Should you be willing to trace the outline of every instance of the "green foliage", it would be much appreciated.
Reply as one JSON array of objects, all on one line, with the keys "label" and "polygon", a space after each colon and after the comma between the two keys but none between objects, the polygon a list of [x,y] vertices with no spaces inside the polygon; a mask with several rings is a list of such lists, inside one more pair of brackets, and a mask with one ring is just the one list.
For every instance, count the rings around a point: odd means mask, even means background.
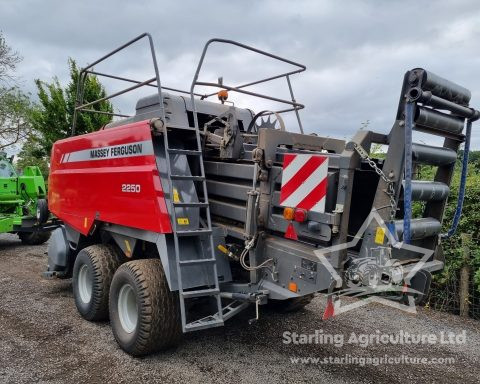
[{"label": "green foliage", "polygon": [[[475,273],[474,277],[475,283],[477,284],[477,288],[480,292],[480,267]],[[477,257],[479,257],[478,255],[477,253]]]},{"label": "green foliage", "polygon": [[0,82],[5,82],[3,81],[12,79],[10,73],[16,69],[16,66],[22,59],[18,53],[12,50],[12,48],[7,44],[5,39],[3,35],[0,30]]},{"label": "green foliage", "polygon": [[[480,291],[480,174],[475,166],[480,152],[471,152],[468,176],[466,186],[466,192],[464,202],[463,211],[456,234],[452,238],[447,239],[442,242],[446,260],[446,264],[445,269],[434,277],[437,284],[441,287],[449,281],[457,277],[460,269],[464,265],[463,254],[463,246],[461,242],[460,234],[467,233],[472,235],[472,241],[469,246],[470,250],[470,263],[478,290]],[[444,226],[443,230],[446,232],[452,224],[457,202],[460,179],[461,164],[459,160],[456,166],[456,171],[453,178],[448,202],[445,213]],[[433,168],[431,171],[433,176]]]},{"label": "green foliage", "polygon": [[478,170],[480,170],[480,151],[474,151],[469,153],[469,162]]},{"label": "green foliage", "polygon": [[[49,154],[54,142],[70,136],[76,100],[77,81],[79,77],[79,71],[74,60],[69,59],[70,76],[71,80],[65,89],[60,85],[58,78],[54,78],[50,83],[37,79],[35,81],[38,91],[38,97],[41,104],[32,112],[32,121],[33,129],[39,133],[39,143],[46,153]],[[77,121],[76,134],[82,134],[95,131],[111,121],[111,116],[95,113],[79,113]],[[88,103],[106,96],[106,91],[96,76],[88,76],[85,82],[83,103]],[[107,100],[94,105],[88,108],[99,111],[108,112],[112,112],[113,108],[110,102]]]},{"label": "green foliage", "polygon": [[20,55],[11,49],[0,31],[0,149],[12,146],[21,142],[28,136],[30,129],[29,118],[31,107],[29,96],[22,92],[15,84],[13,73],[15,72],[16,66],[21,60]]},{"label": "green foliage", "polygon": [[21,173],[28,166],[38,166],[40,169],[44,177],[47,178],[49,173],[49,166],[47,158],[47,154],[44,149],[41,145],[39,140],[36,136],[32,135],[26,140],[18,156],[18,159],[16,165],[17,170]]},{"label": "green foliage", "polygon": [[372,158],[381,159],[385,159],[386,155],[386,153],[383,145],[377,143],[373,143],[371,146],[370,151],[370,157]]},{"label": "green foliage", "polygon": [[30,134],[31,127],[29,121],[32,105],[29,96],[16,87],[6,88],[8,87],[0,87],[0,149],[12,146],[21,142]]}]

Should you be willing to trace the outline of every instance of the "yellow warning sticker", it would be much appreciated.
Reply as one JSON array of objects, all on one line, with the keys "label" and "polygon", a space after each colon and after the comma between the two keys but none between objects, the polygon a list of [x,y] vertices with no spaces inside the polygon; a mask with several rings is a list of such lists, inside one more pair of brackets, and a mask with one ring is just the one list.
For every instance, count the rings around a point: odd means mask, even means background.
[{"label": "yellow warning sticker", "polygon": [[375,240],[374,238],[375,243],[379,244],[383,244],[385,235],[385,229],[381,227],[377,227],[375,235]]},{"label": "yellow warning sticker", "polygon": [[130,244],[128,240],[126,239],[124,240],[126,248],[126,249],[125,253],[127,257],[131,257],[131,253],[132,255]]},{"label": "yellow warning sticker", "polygon": [[173,200],[175,203],[180,202],[180,199],[178,191],[176,188],[173,188]]},{"label": "yellow warning sticker", "polygon": [[189,219],[187,218],[177,218],[177,223],[180,225],[189,225]]}]

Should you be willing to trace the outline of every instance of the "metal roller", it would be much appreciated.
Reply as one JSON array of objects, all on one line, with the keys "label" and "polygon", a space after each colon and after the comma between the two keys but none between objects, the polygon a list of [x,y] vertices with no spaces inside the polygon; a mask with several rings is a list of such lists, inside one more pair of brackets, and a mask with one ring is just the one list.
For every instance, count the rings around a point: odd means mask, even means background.
[{"label": "metal roller", "polygon": [[443,200],[447,198],[450,190],[448,185],[440,182],[426,181],[415,180],[411,182],[412,192],[412,200],[417,201],[439,201]]},{"label": "metal roller", "polygon": [[414,161],[419,163],[436,166],[442,166],[449,165],[455,163],[457,156],[456,152],[453,150],[448,148],[431,146],[423,144],[414,143],[412,146],[412,157]]},{"label": "metal roller", "polygon": [[[410,237],[412,240],[421,239],[428,237],[434,236],[439,234],[441,230],[441,224],[438,220],[431,218],[419,218],[417,219],[412,219],[410,224],[410,231],[411,235]],[[403,236],[403,220],[398,220],[400,221],[395,221],[395,229],[398,237],[400,240]]]},{"label": "metal roller", "polygon": [[452,133],[459,134],[463,131],[464,125],[464,119],[445,114],[437,111],[422,107],[417,106],[415,114],[415,124],[428,128],[436,130],[446,131]]},{"label": "metal roller", "polygon": [[445,110],[449,111],[453,114],[460,117],[472,119],[477,120],[480,116],[480,112],[472,108],[465,106],[460,105],[445,99],[443,99],[437,96],[433,95],[431,91],[423,91],[419,88],[415,87],[408,92],[408,96],[411,101],[417,101],[422,103],[423,105],[432,107],[436,109]]},{"label": "metal roller", "polygon": [[443,99],[445,99],[461,105],[467,106],[471,98],[471,92],[467,89],[461,86],[443,78],[431,72],[428,72],[421,68],[416,68],[411,71],[409,77],[409,82],[413,87],[420,83],[422,90],[431,91],[433,95],[435,95]]}]

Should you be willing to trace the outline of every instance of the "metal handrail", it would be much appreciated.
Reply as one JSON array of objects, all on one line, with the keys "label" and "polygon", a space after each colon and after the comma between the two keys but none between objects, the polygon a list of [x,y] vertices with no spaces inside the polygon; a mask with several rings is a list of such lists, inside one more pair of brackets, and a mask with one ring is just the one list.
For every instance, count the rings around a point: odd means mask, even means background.
[{"label": "metal handrail", "polygon": [[[223,88],[228,90],[289,105],[292,107],[275,112],[280,113],[295,111],[301,132],[303,133],[303,128],[298,111],[306,106],[295,101],[291,85],[289,76],[306,70],[306,66],[250,46],[236,42],[232,40],[220,39],[211,39],[205,45],[191,86],[190,91],[167,87],[161,85],[157,61],[152,36],[148,33],[142,33],[142,34],[106,54],[97,60],[80,70],[77,84],[76,99],[76,104],[74,110],[71,135],[74,136],[76,131],[78,116],[80,112],[96,113],[113,116],[126,117],[130,116],[119,113],[100,111],[87,107],[91,107],[101,102],[108,100],[144,86],[148,86],[157,88],[160,112],[160,116],[164,119],[164,111],[162,90],[167,90],[190,95],[192,102],[195,126],[198,130],[198,121],[195,102],[195,96],[205,99],[216,94],[200,94],[194,92],[194,86],[200,85]],[[215,83],[198,82],[198,77],[205,58],[208,47],[214,42],[231,44],[297,67],[297,69],[273,76],[233,87]],[[93,70],[93,67],[103,62],[117,53],[129,47],[144,38],[148,38],[148,41],[155,73],[155,77],[142,81],[104,73]],[[87,103],[83,103],[84,95],[84,87],[88,75],[93,75],[133,83],[134,85],[98,99]],[[244,88],[274,80],[282,77],[286,78],[292,100],[286,100],[245,90]]]},{"label": "metal handrail", "polygon": [[[280,113],[292,110],[296,112],[297,119],[301,133],[303,133],[303,128],[298,110],[304,108],[304,105],[296,102],[291,85],[289,76],[293,74],[300,73],[306,70],[306,66],[302,64],[284,58],[262,50],[232,40],[215,38],[208,41],[204,46],[190,89],[190,94],[193,110],[195,128],[199,130],[198,122],[198,118],[195,104],[194,93],[195,86],[200,85],[220,88],[246,94],[252,96],[261,98],[293,106],[293,109],[279,111],[276,113]],[[198,81],[199,76],[208,48],[213,43],[220,43],[233,45],[274,59],[291,65],[297,67],[298,69],[248,83],[236,87],[228,86],[223,84],[217,83],[202,82]],[[244,88],[274,80],[282,77],[286,78],[291,96],[291,101],[277,98],[249,91],[245,91]],[[217,93],[207,94],[204,98],[215,95]]]},{"label": "metal handrail", "polygon": [[[99,72],[90,70],[87,71],[87,73],[102,77],[105,77],[117,80],[139,84],[141,82],[136,80],[118,76]],[[171,91],[190,95],[189,91],[179,89],[170,87],[162,86],[162,89]],[[200,96],[198,97],[206,98],[207,96],[208,95],[198,94],[196,92],[195,96]],[[158,86],[155,84],[149,83],[151,84],[146,84],[144,85],[152,87],[156,88]]]},{"label": "metal handrail", "polygon": [[[149,33],[144,33],[108,53],[81,70],[79,74],[79,79],[77,85],[77,90],[76,105],[73,118],[71,136],[75,135],[78,113],[80,111],[87,111],[91,112],[93,110],[85,110],[86,107],[91,106],[120,95],[145,85],[150,84],[156,80],[159,102],[159,106],[161,109],[161,115],[164,116],[162,90],[158,68],[152,37]],[[126,89],[104,97],[89,103],[83,104],[84,85],[90,69],[117,53],[125,49],[143,38],[148,38],[150,50],[155,73],[155,77],[151,79],[141,82],[139,82],[135,85]]]},{"label": "metal handrail", "polygon": [[258,93],[244,90],[237,87],[233,87],[225,85],[221,85],[217,83],[205,82],[196,82],[197,85],[214,87],[218,86],[229,91],[232,91],[252,96],[254,96],[269,100],[291,105],[302,109],[305,105],[294,102]]},{"label": "metal handrail", "polygon": [[80,110],[89,106],[91,106],[118,96],[141,87],[145,85],[148,85],[152,83],[157,80],[155,77],[138,83],[137,84],[120,91],[114,93],[88,103],[77,106],[76,109]]},{"label": "metal handrail", "polygon": [[[161,85],[157,61],[152,36],[148,33],[142,33],[142,34],[124,44],[103,56],[86,67],[82,68],[79,74],[79,78],[77,83],[76,102],[73,119],[71,135],[74,136],[76,131],[78,112],[85,112],[105,114],[114,116],[129,117],[125,115],[107,112],[106,113],[92,109],[85,109],[99,103],[121,95],[143,86],[153,86],[157,88],[159,102],[160,114],[164,120],[164,113],[162,89],[169,89],[173,91],[182,92],[188,94],[190,93],[186,91],[182,91],[171,88],[162,87]],[[94,66],[104,61],[119,52],[127,48],[133,44],[144,38],[148,39],[150,51],[154,68],[155,77],[144,81],[140,81],[102,73],[91,70]],[[93,101],[83,104],[85,82],[89,74],[135,83],[135,85]]]}]

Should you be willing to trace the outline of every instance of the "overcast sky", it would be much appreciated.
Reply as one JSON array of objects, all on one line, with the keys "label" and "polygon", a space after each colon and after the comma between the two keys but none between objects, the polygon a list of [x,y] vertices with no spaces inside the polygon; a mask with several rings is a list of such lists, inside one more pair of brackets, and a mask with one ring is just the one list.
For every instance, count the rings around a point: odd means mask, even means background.
[{"label": "overcast sky", "polygon": [[[67,59],[72,56],[81,67],[142,32],[150,32],[154,39],[163,84],[187,89],[190,85],[203,45],[211,37],[224,37],[255,46],[306,65],[307,71],[292,78],[297,100],[307,106],[301,115],[306,131],[339,138],[349,138],[368,120],[370,129],[388,133],[394,120],[404,72],[415,67],[422,67],[469,88],[472,92],[471,106],[480,107],[480,3],[474,0],[428,1],[284,1],[280,0],[264,1],[130,1],[0,0],[0,27],[9,44],[24,57],[17,74],[23,87],[34,93],[33,79],[49,80],[56,75],[63,84],[68,81]],[[261,61],[234,49],[215,47],[206,63],[203,79],[211,81],[222,75],[226,84],[258,79],[262,75],[274,74],[285,67],[278,67],[268,60]],[[151,65],[146,52],[140,46],[129,55],[118,57],[107,65],[96,69],[119,75],[130,75],[142,80],[151,77]],[[258,111],[267,105],[232,94],[230,98],[239,106],[247,106]],[[129,97],[113,102],[122,113],[131,113],[135,102]],[[273,92],[278,96],[288,96],[287,84],[278,82],[262,91]],[[480,150],[480,124],[474,127],[473,147]],[[297,129],[292,118],[287,118],[288,128],[293,131]],[[106,82],[109,91],[117,90],[119,85]],[[422,136],[418,140],[431,143],[430,137]]]}]

